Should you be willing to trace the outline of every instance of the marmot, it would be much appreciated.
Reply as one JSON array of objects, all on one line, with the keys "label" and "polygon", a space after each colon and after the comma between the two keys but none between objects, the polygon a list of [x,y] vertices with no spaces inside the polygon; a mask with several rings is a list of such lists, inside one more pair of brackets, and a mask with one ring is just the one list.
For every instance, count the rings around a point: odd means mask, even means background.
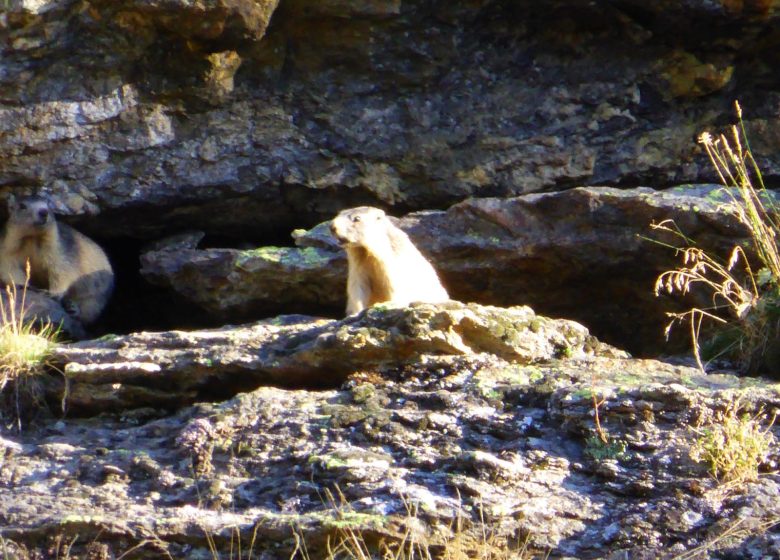
[{"label": "marmot", "polygon": [[402,305],[417,301],[433,303],[447,301],[449,297],[432,266],[414,245],[406,234],[394,225],[382,210],[372,207],[358,207],[340,212],[331,222],[331,232],[348,254],[347,304],[346,315],[352,315],[376,303],[385,302]]},{"label": "marmot", "polygon": [[50,295],[61,302],[68,312],[85,324],[93,323],[105,307],[113,290],[114,274],[105,252],[92,240],[65,224],[57,222],[46,199],[33,196],[16,199],[12,196],[8,199],[9,217],[0,240],[0,280],[9,284],[23,285],[26,281],[26,262],[30,265],[30,286],[47,291]]}]

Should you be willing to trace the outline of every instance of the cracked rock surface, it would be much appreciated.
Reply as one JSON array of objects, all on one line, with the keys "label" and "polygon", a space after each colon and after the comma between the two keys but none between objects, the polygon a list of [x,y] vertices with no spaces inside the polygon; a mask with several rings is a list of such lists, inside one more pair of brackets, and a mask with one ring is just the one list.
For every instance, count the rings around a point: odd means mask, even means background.
[{"label": "cracked rock surface", "polygon": [[0,6],[0,186],[7,190],[47,190],[53,194],[63,215],[104,238],[153,238],[189,227],[236,237],[270,237],[282,229],[311,226],[344,208],[367,202],[402,211],[444,207],[471,196],[508,196],[585,184],[664,187],[715,178],[694,139],[704,129],[719,129],[735,98],[744,104],[754,152],[767,176],[777,175],[778,80],[775,73],[778,11],[776,3],[719,1],[662,2],[558,0],[541,4],[527,0],[403,2],[396,0],[210,0],[199,2],[180,0],[12,0]]},{"label": "cracked rock surface", "polygon": [[[645,355],[671,351],[662,333],[668,320],[666,311],[680,308],[680,301],[653,295],[653,285],[658,274],[677,265],[679,259],[668,245],[681,246],[681,239],[651,229],[650,225],[671,218],[698,246],[714,255],[728,255],[733,246],[748,239],[744,228],[726,207],[727,195],[716,185],[691,185],[663,191],[594,187],[509,198],[470,199],[443,211],[425,211],[407,215],[397,221],[432,262],[453,298],[499,305],[529,305],[548,316],[573,318],[585,324],[602,339]],[[298,247],[264,247],[248,250],[173,246],[145,252],[141,257],[141,274],[150,282],[163,286],[220,320],[245,319],[258,315],[318,308],[336,317],[344,314],[347,257],[331,236],[326,223],[305,232],[294,232]]]},{"label": "cracked rock surface", "polygon": [[[328,537],[346,524],[372,538],[396,538],[412,526],[432,542],[446,542],[457,519],[476,532],[481,517],[496,534],[524,538],[530,551],[555,557],[600,558],[650,558],[683,553],[705,544],[720,557],[770,557],[779,553],[776,535],[769,527],[778,517],[778,476],[768,473],[734,491],[724,491],[689,454],[697,430],[736,398],[751,415],[780,408],[778,385],[728,374],[705,375],[690,367],[634,358],[594,340],[579,324],[542,318],[523,308],[505,310],[453,303],[399,309],[374,309],[342,322],[281,318],[276,325],[265,323],[207,333],[153,333],[63,347],[58,353],[76,401],[91,387],[96,395],[112,389],[118,396],[107,412],[81,407],[82,417],[33,421],[20,433],[5,432],[0,441],[0,533],[7,549],[22,556],[73,542],[74,554],[130,552],[129,557],[209,557],[209,538],[224,552],[239,535],[245,547],[255,536],[255,558],[289,558],[298,532],[314,555],[321,555]],[[201,360],[232,336],[235,351],[279,371],[331,371],[335,363],[342,363],[340,382],[318,391],[262,386],[246,390],[221,403],[201,402],[166,412],[152,392],[145,398],[140,389],[154,386],[183,387],[203,369],[246,377],[252,366],[236,352],[210,365]],[[615,447],[611,451],[594,445],[593,393],[600,395],[600,420]],[[159,371],[146,371],[140,362],[157,351]],[[764,472],[777,468],[777,448],[762,460]],[[139,388],[132,400],[121,400],[124,384]],[[236,388],[241,383],[224,374],[218,383]],[[409,503],[416,508],[414,519],[406,514]],[[132,356],[145,346],[146,358]],[[718,540],[731,527],[729,539]],[[116,363],[127,360],[124,372]]]}]

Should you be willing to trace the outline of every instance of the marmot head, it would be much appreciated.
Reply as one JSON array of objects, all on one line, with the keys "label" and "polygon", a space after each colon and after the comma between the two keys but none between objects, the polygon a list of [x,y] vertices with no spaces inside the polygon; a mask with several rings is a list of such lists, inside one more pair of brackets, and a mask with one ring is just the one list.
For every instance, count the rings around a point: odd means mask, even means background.
[{"label": "marmot head", "polygon": [[17,198],[11,195],[8,200],[8,206],[9,214],[8,223],[14,227],[26,230],[31,233],[42,232],[48,229],[56,226],[54,215],[50,207],[47,199],[39,196],[29,196]]},{"label": "marmot head", "polygon": [[386,230],[387,216],[383,210],[373,207],[364,206],[341,211],[332,221],[330,228],[332,234],[343,247],[358,246],[370,247],[374,245],[373,238],[380,235],[382,239],[386,239]]}]

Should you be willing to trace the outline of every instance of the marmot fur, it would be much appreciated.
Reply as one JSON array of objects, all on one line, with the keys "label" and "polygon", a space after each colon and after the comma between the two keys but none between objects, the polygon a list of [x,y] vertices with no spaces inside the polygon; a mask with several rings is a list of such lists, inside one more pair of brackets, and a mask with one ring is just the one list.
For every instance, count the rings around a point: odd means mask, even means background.
[{"label": "marmot fur", "polygon": [[26,262],[30,267],[30,286],[48,291],[51,296],[59,300],[70,313],[84,324],[92,323],[98,318],[113,291],[114,277],[112,268],[104,251],[92,240],[65,224],[57,222],[46,199],[34,196],[16,199],[12,195],[8,200],[9,216],[0,240],[0,280],[9,284],[23,285],[26,280]]},{"label": "marmot fur", "polygon": [[406,234],[394,225],[382,210],[372,207],[358,207],[340,212],[331,222],[331,232],[347,252],[348,260],[347,302],[346,313],[352,315],[376,303],[387,302],[403,306],[416,301],[433,303],[447,301],[449,297],[432,266],[414,245]]}]

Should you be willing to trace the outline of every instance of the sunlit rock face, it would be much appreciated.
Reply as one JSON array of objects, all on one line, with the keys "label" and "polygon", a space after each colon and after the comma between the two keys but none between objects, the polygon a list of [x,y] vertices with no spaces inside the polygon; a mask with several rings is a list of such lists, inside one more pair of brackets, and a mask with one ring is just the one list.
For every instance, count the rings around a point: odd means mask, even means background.
[{"label": "sunlit rock face", "polygon": [[[549,316],[577,319],[603,339],[641,355],[655,355],[683,347],[688,337],[681,336],[676,344],[667,344],[663,333],[669,320],[666,311],[680,309],[683,302],[654,293],[656,276],[681,262],[671,245],[681,245],[681,239],[650,227],[670,218],[702,248],[716,255],[728,255],[735,243],[746,243],[746,231],[725,207],[726,194],[716,185],[692,185],[663,191],[647,189],[581,188],[509,198],[470,199],[443,211],[426,211],[409,214],[396,221],[433,262],[453,299],[506,306],[526,304]],[[264,247],[250,250],[164,246],[143,253],[141,273],[145,279],[182,297],[192,307],[206,312],[214,321],[243,320],[280,313],[316,311],[328,316],[343,316],[346,293],[346,258],[325,223],[305,232],[295,232],[297,247]]]},{"label": "sunlit rock face", "polygon": [[[778,518],[778,482],[771,474],[727,492],[689,452],[703,433],[694,426],[708,426],[738,399],[743,411],[767,425],[769,412],[780,405],[774,385],[754,378],[749,385],[734,375],[704,375],[694,368],[651,360],[629,359],[625,353],[598,342],[576,322],[547,319],[521,307],[507,309],[450,303],[396,309],[375,307],[340,322],[293,316],[216,330],[148,333],[83,342],[58,350],[53,357],[61,371],[43,383],[54,403],[60,403],[63,376],[70,384],[64,402],[70,407],[67,419],[27,420],[23,433],[5,433],[0,440],[5,468],[0,471],[0,531],[7,551],[37,552],[64,540],[74,555],[103,549],[105,559],[147,546],[175,557],[209,557],[210,546],[229,551],[231,539],[263,559],[289,558],[301,537],[312,557],[325,558],[328,541],[344,524],[371,543],[402,538],[404,526],[434,547],[446,547],[453,537],[452,528],[460,519],[462,538],[478,539],[486,531],[506,544],[521,534],[525,551],[581,558],[650,557],[713,546],[711,534],[738,519],[759,527]],[[727,544],[729,554],[760,552],[771,558],[777,547],[772,532],[740,533]],[[775,445],[759,459],[761,470],[774,470],[779,459]],[[299,383],[319,383],[319,390],[294,389]],[[607,441],[601,442],[594,418]]]},{"label": "sunlit rock face", "polygon": [[699,131],[726,123],[734,98],[743,101],[757,156],[768,175],[776,174],[777,52],[772,48],[778,7],[767,2],[544,2],[486,1],[470,2],[326,1],[141,1],[63,1],[11,2],[0,19],[0,37],[4,46],[0,72],[0,185],[15,189],[46,189],[56,195],[60,209],[102,236],[154,237],[184,228],[201,228],[208,233],[260,239],[331,217],[338,209],[367,202],[404,211],[446,206],[469,196],[506,196],[586,184],[660,187],[712,177],[694,142]]}]

